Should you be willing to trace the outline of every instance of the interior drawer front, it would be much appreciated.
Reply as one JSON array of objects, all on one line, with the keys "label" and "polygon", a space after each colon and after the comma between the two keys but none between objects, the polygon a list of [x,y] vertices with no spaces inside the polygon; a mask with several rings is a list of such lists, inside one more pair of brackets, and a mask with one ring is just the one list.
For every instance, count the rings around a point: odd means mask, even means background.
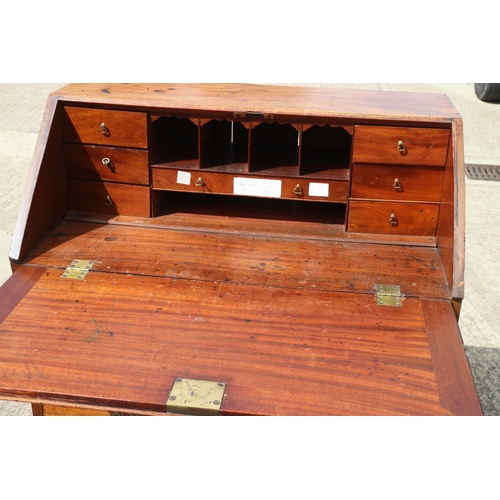
[{"label": "interior drawer front", "polygon": [[124,184],[74,180],[68,179],[68,192],[69,206],[72,211],[86,212],[115,215],[124,215],[142,217],[150,217],[150,191],[149,187]]},{"label": "interior drawer front", "polygon": [[149,181],[148,156],[147,150],[96,146],[72,144],[65,144],[65,160],[67,173],[68,177],[80,179],[112,181],[148,185]]},{"label": "interior drawer front", "polygon": [[232,194],[262,197],[280,198],[297,200],[299,199],[329,202],[346,202],[348,198],[348,192],[349,186],[347,181],[313,181],[301,178],[279,178],[272,179],[255,176],[234,175],[223,173],[207,172],[202,170],[190,171],[182,171],[170,169],[153,168],[153,189],[211,193],[216,194]]},{"label": "interior drawer front", "polygon": [[439,167],[410,167],[358,164],[353,164],[351,197],[355,198],[412,201],[419,201],[440,202],[441,192],[444,170]]},{"label": "interior drawer front", "polygon": [[174,169],[152,168],[152,185],[153,189],[163,190],[180,191],[220,194],[233,194],[233,176],[228,174],[210,172],[206,172],[199,170],[180,170]]},{"label": "interior drawer front", "polygon": [[435,236],[436,226],[439,208],[439,204],[423,203],[419,203],[364,201],[350,201],[349,208],[348,230],[352,232],[383,234],[408,235]]},{"label": "interior drawer front", "polygon": [[148,144],[147,137],[147,114],[140,112],[123,111],[65,106],[62,111],[63,139],[68,142],[118,146],[146,149]]},{"label": "interior drawer front", "polygon": [[359,163],[375,163],[409,165],[445,166],[450,132],[445,129],[402,127],[384,127],[364,125],[357,125],[355,129],[355,134],[353,154],[353,161]]}]

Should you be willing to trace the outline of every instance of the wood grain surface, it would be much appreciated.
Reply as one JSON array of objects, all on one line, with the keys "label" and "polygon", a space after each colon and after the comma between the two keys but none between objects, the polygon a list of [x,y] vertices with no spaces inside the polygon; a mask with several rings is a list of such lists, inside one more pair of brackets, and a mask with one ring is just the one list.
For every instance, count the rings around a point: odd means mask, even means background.
[{"label": "wood grain surface", "polygon": [[64,268],[75,259],[95,260],[94,269],[99,271],[214,282],[228,282],[279,287],[304,288],[361,293],[371,293],[376,284],[399,284],[404,295],[438,298],[448,298],[448,288],[437,250],[432,248],[375,244],[294,238],[291,234],[287,237],[279,237],[205,232],[73,222],[68,221],[60,224],[29,257],[28,264]]},{"label": "wood grain surface", "polygon": [[330,292],[316,290],[162,278],[91,271],[84,281],[60,280],[60,269],[49,269],[2,324],[0,328],[0,391],[10,396],[37,397],[68,402],[126,409],[162,411],[175,377],[225,381],[228,385],[221,410],[222,414],[320,415],[450,414],[441,404],[420,299],[405,299],[402,309],[377,306],[373,295]]},{"label": "wood grain surface", "polygon": [[[68,178],[94,180],[110,181],[128,183],[149,185],[149,173],[148,152],[145,150],[139,150],[127,148],[122,148],[95,146],[75,144],[66,144],[64,148],[66,169]],[[108,159],[109,163],[103,162],[103,159]]]},{"label": "wood grain surface", "polygon": [[53,93],[54,98],[87,104],[98,102],[105,107],[121,106],[151,108],[168,108],[179,111],[201,111],[209,109],[224,116],[233,116],[233,112],[254,112],[279,114],[283,116],[302,116],[331,118],[326,123],[335,124],[334,118],[342,119],[356,117],[361,122],[370,122],[382,117],[385,121],[424,122],[434,122],[449,123],[455,117],[460,116],[447,96],[443,94],[369,91],[269,85],[215,84],[97,84],[71,84]]}]

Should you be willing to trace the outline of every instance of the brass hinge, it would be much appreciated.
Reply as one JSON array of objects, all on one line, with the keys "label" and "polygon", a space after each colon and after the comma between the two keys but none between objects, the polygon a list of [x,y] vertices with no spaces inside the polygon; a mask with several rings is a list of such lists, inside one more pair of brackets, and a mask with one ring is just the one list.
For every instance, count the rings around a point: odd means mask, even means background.
[{"label": "brass hinge", "polygon": [[402,297],[400,291],[400,287],[396,285],[385,285],[377,284],[375,287],[377,303],[379,305],[397,307],[402,307]]},{"label": "brass hinge", "polygon": [[75,259],[66,269],[64,273],[61,276],[61,278],[66,279],[72,279],[83,280],[87,275],[94,263],[94,261],[82,260]]},{"label": "brass hinge", "polygon": [[166,405],[166,411],[169,413],[174,413],[190,415],[219,415],[221,406],[225,391],[226,383],[222,382],[217,382],[177,378],[174,382]]}]

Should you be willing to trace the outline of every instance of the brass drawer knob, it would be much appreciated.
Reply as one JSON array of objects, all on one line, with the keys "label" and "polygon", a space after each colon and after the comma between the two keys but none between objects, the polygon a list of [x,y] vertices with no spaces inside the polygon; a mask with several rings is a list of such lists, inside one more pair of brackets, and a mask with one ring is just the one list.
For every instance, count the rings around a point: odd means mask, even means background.
[{"label": "brass drawer knob", "polygon": [[102,164],[105,166],[109,166],[111,164],[111,160],[108,158],[103,158],[102,160]]},{"label": "brass drawer knob", "polygon": [[109,133],[109,131],[105,123],[103,121],[100,125],[100,132],[104,135],[108,135]]},{"label": "brass drawer knob", "polygon": [[406,151],[406,147],[403,141],[401,139],[399,142],[398,140],[397,150],[401,153],[407,152]]},{"label": "brass drawer knob", "polygon": [[294,188],[292,192],[298,196],[299,196],[303,194],[303,190],[299,183]]},{"label": "brass drawer knob", "polygon": [[389,219],[389,223],[393,226],[398,226],[399,223],[397,218],[395,214],[391,214]]},{"label": "brass drawer knob", "polygon": [[110,196],[108,195],[107,195],[105,200],[105,204],[108,206],[114,205],[113,204],[113,202]]},{"label": "brass drawer knob", "polygon": [[198,186],[204,186],[204,182],[202,178],[200,177],[196,180],[195,185]]},{"label": "brass drawer knob", "polygon": [[400,178],[395,178],[393,184],[393,188],[396,190],[400,190],[402,187],[402,185],[399,179]]}]

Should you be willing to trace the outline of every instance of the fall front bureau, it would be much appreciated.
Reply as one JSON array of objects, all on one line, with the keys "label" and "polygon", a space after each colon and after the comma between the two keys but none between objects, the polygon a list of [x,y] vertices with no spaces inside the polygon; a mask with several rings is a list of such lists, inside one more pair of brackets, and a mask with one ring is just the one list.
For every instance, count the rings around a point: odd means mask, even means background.
[{"label": "fall front bureau", "polygon": [[480,407],[457,323],[463,297],[464,233],[463,141],[461,118],[445,95],[330,90],[311,88],[227,84],[186,85],[72,84],[49,96],[10,253],[14,273],[0,291],[0,398],[33,402],[34,414],[120,414],[323,415],[422,415],[481,414]]}]

